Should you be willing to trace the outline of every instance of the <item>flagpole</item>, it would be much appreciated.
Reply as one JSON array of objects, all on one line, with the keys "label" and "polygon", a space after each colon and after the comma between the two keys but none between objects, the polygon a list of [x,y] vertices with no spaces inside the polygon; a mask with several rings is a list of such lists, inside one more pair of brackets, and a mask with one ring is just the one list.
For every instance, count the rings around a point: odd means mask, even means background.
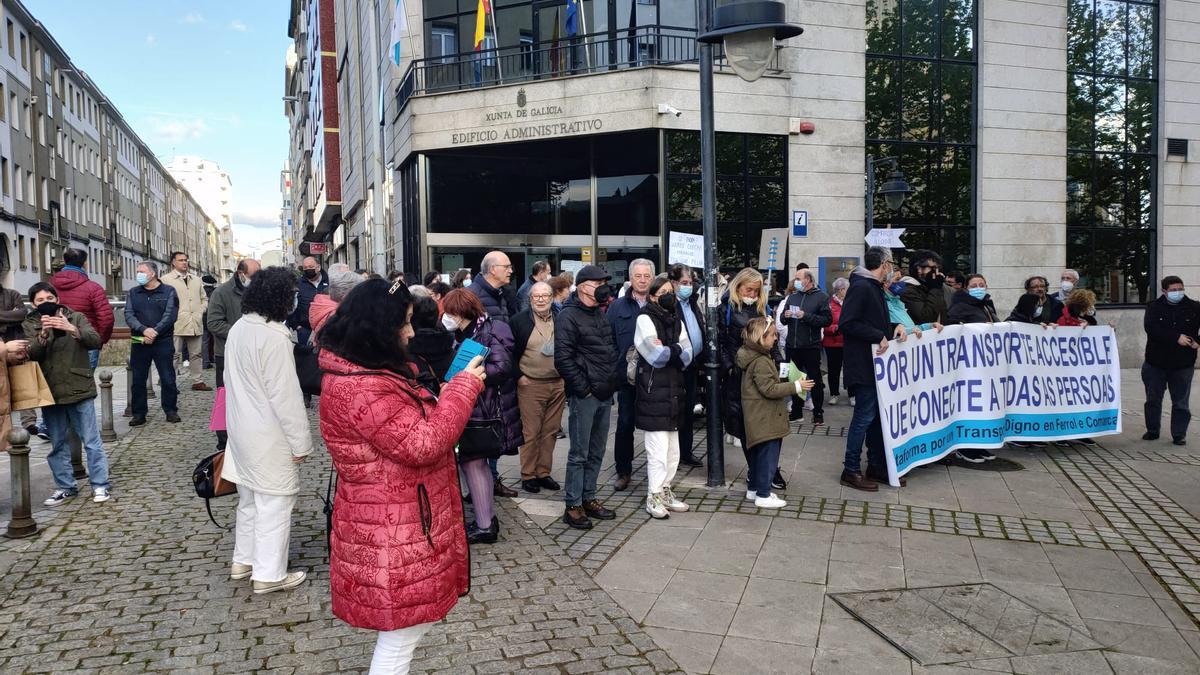
[{"label": "flagpole", "polygon": [[493,35],[496,45],[496,55],[498,84],[503,82],[503,73],[501,61],[500,44],[498,36],[498,25],[496,21],[494,5],[495,0],[489,0],[487,4],[492,19]]},{"label": "flagpole", "polygon": [[582,0],[578,0],[579,4],[579,9],[578,7],[580,21],[584,32],[583,38],[585,51],[585,62],[589,73],[591,69],[590,48],[589,50],[587,35],[590,33],[587,25],[585,8]]}]

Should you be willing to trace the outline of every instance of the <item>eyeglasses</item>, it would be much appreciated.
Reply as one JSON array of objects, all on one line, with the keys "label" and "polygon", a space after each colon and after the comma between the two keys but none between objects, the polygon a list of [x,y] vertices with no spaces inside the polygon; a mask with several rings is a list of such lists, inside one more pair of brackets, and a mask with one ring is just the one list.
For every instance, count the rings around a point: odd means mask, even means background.
[{"label": "eyeglasses", "polygon": [[531,300],[549,300],[552,296],[548,294],[531,294],[530,296]]}]

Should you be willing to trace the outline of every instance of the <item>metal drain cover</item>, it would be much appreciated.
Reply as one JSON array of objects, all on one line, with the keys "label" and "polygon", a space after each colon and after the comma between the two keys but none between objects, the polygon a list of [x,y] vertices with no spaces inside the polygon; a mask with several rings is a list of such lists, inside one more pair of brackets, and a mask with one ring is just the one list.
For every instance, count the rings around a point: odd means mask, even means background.
[{"label": "metal drain cover", "polygon": [[839,605],[906,654],[923,665],[944,664],[985,659],[1058,653],[1103,648],[1085,633],[1060,621],[991,585],[985,583],[908,589],[830,594]]}]

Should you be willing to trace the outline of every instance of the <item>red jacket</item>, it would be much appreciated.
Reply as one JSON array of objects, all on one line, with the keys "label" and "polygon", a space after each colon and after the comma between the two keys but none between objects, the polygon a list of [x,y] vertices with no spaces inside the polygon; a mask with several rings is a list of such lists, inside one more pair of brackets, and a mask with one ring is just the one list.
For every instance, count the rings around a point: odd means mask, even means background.
[{"label": "red jacket", "polygon": [[91,281],[86,274],[73,270],[64,270],[53,274],[49,280],[56,290],[59,303],[85,316],[89,323],[100,335],[102,344],[107,343],[111,337],[114,325],[113,312],[105,291],[98,283]]},{"label": "red jacket", "polygon": [[327,349],[321,351],[320,364],[324,371],[320,415],[321,432],[338,473],[331,539],[330,571],[333,613],[352,626],[385,632],[442,619],[469,589],[469,561],[454,449],[484,383],[462,372],[441,389],[440,400],[402,377],[369,370],[347,361]]},{"label": "red jacket", "polygon": [[832,316],[832,323],[823,329],[823,333],[822,346],[829,348],[844,348],[844,340],[842,335],[839,330],[839,324],[843,306],[841,301],[834,295],[830,295],[829,304]]}]

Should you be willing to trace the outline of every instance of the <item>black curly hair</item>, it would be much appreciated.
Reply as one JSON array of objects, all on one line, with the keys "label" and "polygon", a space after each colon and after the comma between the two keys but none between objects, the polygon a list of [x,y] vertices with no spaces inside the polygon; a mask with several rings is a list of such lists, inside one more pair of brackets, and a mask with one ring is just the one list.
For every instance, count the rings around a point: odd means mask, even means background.
[{"label": "black curly hair", "polygon": [[353,363],[368,369],[386,369],[409,378],[413,375],[410,359],[401,345],[399,337],[400,331],[409,320],[408,313],[414,299],[402,283],[385,281],[381,279],[370,279],[355,286],[339,305],[335,313],[321,329],[318,339],[322,347]]},{"label": "black curly hair", "polygon": [[261,315],[269,321],[284,323],[292,312],[297,290],[296,276],[291,270],[277,266],[261,269],[252,279],[250,284],[245,290],[242,302],[242,314],[254,313]]},{"label": "black curly hair", "polygon": [[439,327],[439,309],[436,302],[430,297],[424,296],[413,299],[413,313],[411,321],[414,331],[423,328],[429,329]]}]

